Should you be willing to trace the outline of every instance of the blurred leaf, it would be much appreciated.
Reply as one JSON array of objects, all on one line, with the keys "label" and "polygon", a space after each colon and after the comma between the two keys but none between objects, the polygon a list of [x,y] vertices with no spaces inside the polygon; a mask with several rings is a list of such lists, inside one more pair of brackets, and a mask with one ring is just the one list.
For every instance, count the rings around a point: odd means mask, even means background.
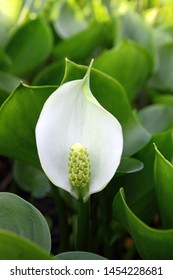
[{"label": "blurred leaf", "polygon": [[27,239],[16,234],[5,230],[0,230],[0,260],[51,260],[52,258],[49,254],[36,244]]},{"label": "blurred leaf", "polygon": [[153,96],[152,97],[152,102],[162,104],[173,105],[173,95],[169,94],[157,94]]},{"label": "blurred leaf", "polygon": [[19,84],[20,80],[19,78],[12,75],[8,73],[4,72],[0,72],[0,105],[2,104],[9,95],[15,88],[18,84]]},{"label": "blurred leaf", "polygon": [[132,40],[136,42],[147,49],[149,53],[153,56],[154,54],[154,43],[152,30],[150,26],[148,25],[147,24],[140,14],[131,10],[129,10],[124,14],[120,17],[122,38],[124,39],[128,39]]},{"label": "blurred leaf", "polygon": [[93,253],[80,251],[73,251],[71,252],[67,252],[61,253],[54,257],[56,258],[54,259],[58,258],[56,259],[67,260],[105,260],[107,259],[99,255]]},{"label": "blurred leaf", "polygon": [[59,8],[59,13],[57,18],[54,23],[54,27],[57,33],[61,35],[63,39],[64,38],[67,38],[75,34],[76,33],[78,33],[87,28],[87,24],[88,25],[82,14],[82,11],[79,10],[74,7],[75,2],[72,3],[74,4],[70,4],[70,1],[62,1],[61,5]]},{"label": "blurred leaf", "polygon": [[47,223],[45,219],[39,211],[31,204],[14,194],[10,193],[0,192],[0,229],[3,229],[14,232],[22,236],[27,238],[36,243],[50,253],[51,245],[51,238],[49,229]]},{"label": "blurred leaf", "polygon": [[40,87],[31,87],[20,84],[4,103],[1,108],[0,111],[0,154],[6,156],[16,159],[22,160],[37,167],[40,167],[39,159],[38,158],[35,140],[35,126],[44,103],[49,96],[57,87],[50,86]]},{"label": "blurred leaf", "polygon": [[7,54],[5,53],[4,49],[0,47],[0,65],[1,69],[5,68],[7,66],[11,63],[11,61]]},{"label": "blurred leaf", "polygon": [[[123,129],[124,141],[124,150],[123,152],[124,156],[129,156],[135,153],[139,150],[146,145],[150,138],[150,136],[140,124],[136,116],[133,112],[130,106],[126,95],[122,87],[117,81],[101,72],[95,69],[91,70],[91,80],[90,84],[92,93],[103,107],[117,118],[121,124]],[[75,79],[79,79],[83,77],[86,71],[86,67],[79,66],[67,60],[66,74],[63,83]]]},{"label": "blurred leaf", "polygon": [[122,157],[121,160],[120,164],[117,170],[118,173],[131,173],[141,171],[139,170],[143,169],[143,163],[140,161],[134,158]]},{"label": "blurred leaf", "polygon": [[23,0],[12,0],[14,1],[9,0],[3,1],[5,0],[0,0],[0,45],[5,45],[7,40],[9,36],[9,32],[10,30],[15,24],[16,23],[20,13],[23,2]]},{"label": "blurred leaf", "polygon": [[159,151],[155,145],[155,161],[154,170],[155,186],[156,194],[161,216],[162,222],[165,228],[173,228],[173,217],[172,213],[173,195],[173,190],[172,185],[173,187],[173,165],[167,160],[164,157]]},{"label": "blurred leaf", "polygon": [[145,107],[138,112],[138,116],[140,120],[142,125],[152,134],[155,134],[164,130],[168,128],[173,125],[173,105],[164,105],[158,104],[156,105],[152,105]]},{"label": "blurred leaf", "polygon": [[173,45],[173,39],[172,41],[164,44],[159,47],[158,52],[158,66],[155,72],[152,76],[149,82],[149,86],[160,90],[167,90],[172,91],[173,89],[173,71],[172,67],[173,61],[173,51],[172,53]]},{"label": "blurred leaf", "polygon": [[65,66],[65,62],[64,59],[63,59],[51,64],[46,67],[40,72],[38,73],[32,82],[33,85],[56,85],[60,84],[64,75]]},{"label": "blurred leaf", "polygon": [[9,93],[11,93],[19,83],[20,82],[20,78],[12,75],[6,72],[1,72],[0,70],[0,88]]},{"label": "blurred leaf", "polygon": [[54,59],[64,58],[66,57],[77,62],[80,62],[88,58],[95,53],[96,55],[99,50],[100,52],[100,48],[110,46],[113,40],[112,30],[114,28],[112,23],[108,23],[104,24],[100,23],[94,23],[96,24],[92,25],[85,30],[67,39],[62,41],[55,46],[53,53]]},{"label": "blurred leaf", "polygon": [[173,259],[173,230],[159,230],[152,228],[148,226],[135,216],[126,203],[123,188],[121,188],[119,192],[114,199],[113,206],[113,211],[115,219],[120,222],[123,227],[127,230],[134,240],[137,249],[140,255],[143,259],[152,260],[164,260]]},{"label": "blurred leaf", "polygon": [[34,69],[47,59],[52,49],[53,40],[51,30],[49,26],[43,19],[37,18],[37,19],[29,21],[19,28],[14,32],[9,41],[6,47],[6,51],[10,58],[12,62],[9,68],[9,72],[10,72],[16,75],[22,76],[26,76],[31,73]]},{"label": "blurred leaf", "polygon": [[131,102],[136,96],[143,88],[152,71],[153,64],[150,56],[146,50],[141,46],[134,42],[126,41],[122,42],[116,47],[110,50],[106,51],[101,55],[97,58],[96,58],[94,63],[94,67],[108,74],[119,81],[124,87]]},{"label": "blurred leaf", "polygon": [[41,170],[34,167],[23,162],[17,161],[14,162],[13,170],[13,174],[14,178],[20,187],[25,191],[30,192],[33,197],[38,198],[42,198],[46,196],[46,195],[50,190],[50,185],[49,181],[45,175]]}]

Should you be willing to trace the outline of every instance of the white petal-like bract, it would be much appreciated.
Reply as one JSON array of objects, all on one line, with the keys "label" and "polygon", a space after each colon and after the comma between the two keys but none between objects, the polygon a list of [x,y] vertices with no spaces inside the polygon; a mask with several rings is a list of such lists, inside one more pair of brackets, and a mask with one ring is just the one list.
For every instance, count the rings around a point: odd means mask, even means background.
[{"label": "white petal-like bract", "polygon": [[36,140],[38,152],[42,168],[52,183],[57,186],[67,191],[77,198],[79,198],[77,190],[72,187],[69,179],[68,168],[70,148],[76,143],[81,143],[87,149],[90,161],[90,170],[91,174],[88,188],[83,197],[84,202],[88,199],[91,194],[102,190],[107,185],[114,175],[120,162],[123,146],[123,139],[121,126],[117,119],[102,107],[95,98],[90,91],[89,82],[91,67],[90,65],[86,74],[83,79],[71,81],[63,84],[46,100],[36,126]]}]

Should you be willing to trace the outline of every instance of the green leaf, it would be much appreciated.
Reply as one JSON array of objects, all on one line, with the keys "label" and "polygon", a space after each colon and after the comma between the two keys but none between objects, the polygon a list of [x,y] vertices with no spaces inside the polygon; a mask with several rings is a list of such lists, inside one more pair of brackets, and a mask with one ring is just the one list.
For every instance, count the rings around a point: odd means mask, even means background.
[{"label": "green leaf", "polygon": [[131,209],[138,217],[146,222],[150,222],[153,216],[158,212],[157,202],[155,193],[154,174],[153,169],[154,171],[154,165],[155,153],[153,147],[153,143],[156,143],[160,151],[164,154],[167,159],[171,161],[173,154],[173,144],[172,129],[167,131],[166,131],[153,135],[149,143],[141,150],[134,157],[144,164],[144,168],[138,172],[132,173],[122,174],[124,175],[115,178],[114,186],[116,186],[117,192],[123,185],[125,190],[128,204]]},{"label": "green leaf", "polygon": [[149,51],[151,55],[153,55],[154,47],[154,43],[152,30],[150,26],[146,24],[141,14],[138,14],[138,13],[131,10],[128,10],[127,12],[120,17],[121,29],[122,34],[122,38],[127,39],[129,39],[135,41],[139,44],[144,47]]},{"label": "green leaf", "polygon": [[33,70],[47,59],[52,49],[53,40],[51,30],[49,26],[43,19],[37,18],[37,19],[29,21],[16,30],[13,34],[6,47],[6,51],[10,58],[12,62],[9,68],[9,72],[10,72],[16,75],[24,77],[31,73]]},{"label": "green leaf", "polygon": [[36,244],[27,239],[16,234],[5,230],[0,230],[0,260],[51,260],[52,258],[49,254]]},{"label": "green leaf", "polygon": [[[124,41],[119,44],[114,48],[105,52],[97,58],[96,58],[94,63],[94,67],[108,74],[119,81],[124,87],[130,100],[133,100],[136,96],[143,88],[151,73],[153,65],[151,58],[147,51],[141,46],[133,42],[128,41]],[[138,69],[138,71],[135,70]]]},{"label": "green leaf", "polygon": [[0,49],[0,65],[1,69],[2,69],[7,66],[10,65],[11,61],[7,54],[5,52],[3,48],[1,46]]},{"label": "green leaf", "polygon": [[32,82],[32,85],[56,85],[60,84],[63,78],[64,74],[65,66],[65,62],[63,58],[62,60],[58,60],[58,62],[53,63],[44,68],[41,72],[38,73]]},{"label": "green leaf", "polygon": [[78,6],[76,11],[75,7],[75,3],[74,1],[72,5],[69,1],[64,1],[61,5],[59,9],[59,14],[57,18],[54,23],[54,27],[57,33],[61,35],[63,38],[67,38],[71,36],[76,33],[78,33],[87,28],[87,22],[82,15],[82,11],[79,10],[79,8]]},{"label": "green leaf", "polygon": [[152,105],[145,107],[141,110],[138,112],[138,116],[143,126],[152,134],[154,134],[162,131],[168,128],[173,125],[173,106],[171,105],[164,105],[158,104],[156,105]]},{"label": "green leaf", "polygon": [[46,196],[46,195],[50,190],[50,185],[49,181],[45,175],[41,170],[36,168],[33,166],[20,161],[15,161],[14,163],[13,170],[13,174],[14,178],[20,187],[25,191],[30,192],[33,197],[38,198],[42,198]]},{"label": "green leaf", "polygon": [[71,252],[67,252],[61,253],[54,257],[56,258],[54,259],[58,258],[56,259],[67,260],[105,260],[107,259],[99,255],[93,253],[80,251],[73,251]]},{"label": "green leaf", "polygon": [[142,162],[134,158],[122,157],[121,160],[120,164],[117,170],[118,173],[123,173],[121,174],[128,173],[132,173],[140,171],[140,170],[143,169],[143,165],[144,166]]},{"label": "green leaf", "polygon": [[[114,79],[95,69],[91,69],[91,80],[90,84],[92,93],[103,107],[117,118],[122,126],[123,130],[124,141],[124,145],[123,156],[130,156],[135,153],[139,150],[146,145],[150,138],[150,135],[146,131],[141,125],[138,120],[135,114],[132,110],[129,103],[126,95],[123,89],[119,83]],[[86,67],[79,66],[67,60],[66,73],[65,77],[63,82],[72,81],[70,80],[78,79],[82,78],[86,71]]]},{"label": "green leaf", "polygon": [[127,230],[134,240],[137,249],[140,255],[143,259],[154,260],[168,260],[168,259],[172,260],[173,256],[173,230],[160,230],[152,228],[148,226],[139,219],[130,209],[126,203],[123,188],[121,188],[119,192],[114,199],[113,206],[113,211],[115,219],[120,222],[123,227]]},{"label": "green leaf", "polygon": [[48,252],[50,252],[51,244],[51,238],[49,229],[47,223],[45,219],[42,215],[34,206],[18,196],[14,194],[10,193],[0,192],[0,229],[4,229],[18,234],[36,243],[43,248]]},{"label": "green leaf", "polygon": [[173,56],[172,50],[173,46],[173,39],[172,41],[164,44],[159,47],[158,52],[158,66],[155,72],[152,76],[149,82],[149,86],[160,90],[167,90],[172,91],[173,89],[173,70],[172,72]]},{"label": "green leaf", "polygon": [[18,84],[19,84],[20,80],[19,78],[12,75],[8,73],[4,72],[0,72],[0,104],[2,104],[9,95],[15,88]]},{"label": "green leaf", "polygon": [[48,97],[56,88],[52,86],[38,87],[30,87],[20,84],[5,102],[2,106],[0,110],[0,154],[6,156],[16,159],[22,160],[37,167],[40,167],[39,159],[38,158],[35,140],[35,126],[44,103]]},{"label": "green leaf", "polygon": [[5,0],[7,1],[0,0],[0,40],[0,45],[5,45],[8,39],[10,32],[9,32],[14,26],[19,16],[19,15],[23,2],[22,0],[16,0],[10,1],[12,0]]},{"label": "green leaf", "polygon": [[[80,62],[92,55],[93,52],[98,50],[102,47],[106,47],[110,45],[113,39],[112,32],[111,32],[113,27],[111,23],[102,24],[100,23],[94,23],[96,24],[92,25],[85,30],[67,39],[62,41],[55,46],[53,53],[54,59],[58,59],[66,57],[69,59]],[[82,43],[82,48],[81,45],[81,41]]]},{"label": "green leaf", "polygon": [[172,212],[173,194],[173,190],[172,186],[173,180],[173,165],[167,160],[165,158],[160,152],[155,145],[155,159],[154,170],[155,186],[156,194],[161,216],[162,222],[165,228],[173,228],[173,217]]},{"label": "green leaf", "polygon": [[[53,86],[31,87],[20,84],[1,107],[0,112],[0,154],[5,156],[24,161],[37,167],[40,167],[35,141],[35,126],[44,103],[51,93],[55,91],[57,87]],[[131,109],[125,93],[120,84],[113,79],[94,69],[91,74],[91,89],[93,93],[103,107],[117,118],[123,127],[124,138],[125,142],[124,147],[124,156],[129,156],[136,153],[139,150],[149,141],[150,136],[140,124],[135,114]],[[68,61],[67,72],[64,81],[82,78],[86,71],[86,67],[78,66]]]}]

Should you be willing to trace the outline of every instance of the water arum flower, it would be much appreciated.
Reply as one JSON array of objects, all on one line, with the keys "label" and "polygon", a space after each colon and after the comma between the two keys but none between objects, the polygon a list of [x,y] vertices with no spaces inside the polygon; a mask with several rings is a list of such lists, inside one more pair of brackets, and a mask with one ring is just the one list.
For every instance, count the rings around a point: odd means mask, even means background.
[{"label": "water arum flower", "polygon": [[81,198],[85,203],[91,194],[101,191],[109,182],[114,175],[120,162],[123,146],[123,139],[121,126],[117,119],[101,106],[91,92],[89,82],[92,62],[84,78],[67,82],[61,85],[47,100],[44,105],[36,126],[36,140],[38,152],[42,168],[52,183],[70,193],[78,199]]}]

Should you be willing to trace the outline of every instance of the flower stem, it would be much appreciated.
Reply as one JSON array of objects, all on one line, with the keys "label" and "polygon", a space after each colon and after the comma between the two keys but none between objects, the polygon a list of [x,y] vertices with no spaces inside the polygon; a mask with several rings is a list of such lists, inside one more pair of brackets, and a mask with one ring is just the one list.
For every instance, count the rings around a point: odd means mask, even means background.
[{"label": "flower stem", "polygon": [[87,251],[87,250],[89,243],[89,237],[90,219],[90,200],[88,200],[85,204],[82,199],[79,199],[77,203],[77,224],[76,243],[76,250],[83,251]]},{"label": "flower stem", "polygon": [[55,205],[57,210],[59,225],[60,244],[59,252],[60,251],[66,251],[69,249],[69,245],[68,241],[69,239],[68,224],[67,219],[66,206],[60,194],[59,189],[52,184],[52,192],[55,203]]}]

